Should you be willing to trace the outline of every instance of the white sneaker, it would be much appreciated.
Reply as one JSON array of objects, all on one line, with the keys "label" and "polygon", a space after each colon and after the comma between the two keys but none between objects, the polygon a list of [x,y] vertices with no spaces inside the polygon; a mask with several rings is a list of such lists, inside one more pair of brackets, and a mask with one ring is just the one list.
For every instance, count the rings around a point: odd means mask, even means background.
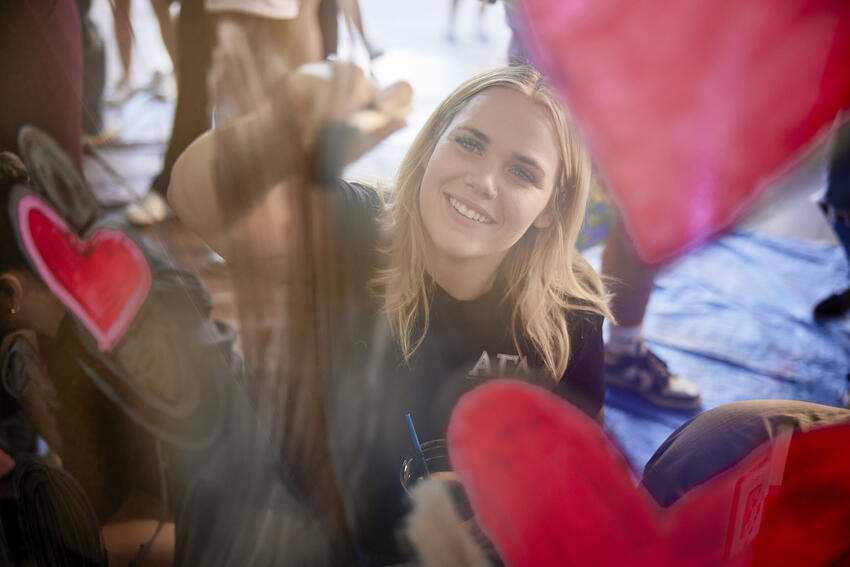
[{"label": "white sneaker", "polygon": [[177,93],[176,81],[173,74],[165,74],[158,70],[153,73],[149,86],[146,88],[154,97],[160,100],[171,100],[176,99]]},{"label": "white sneaker", "polygon": [[107,146],[115,142],[120,134],[120,128],[113,124],[108,125],[104,125],[100,131],[96,133],[84,133],[82,137],[82,142],[83,146],[91,146],[97,149]]},{"label": "white sneaker", "polygon": [[205,261],[204,266],[205,271],[214,275],[225,276],[230,274],[230,266],[224,258],[214,251],[210,250]]},{"label": "white sneaker", "polygon": [[125,210],[125,218],[132,224],[138,226],[147,226],[159,223],[173,216],[173,212],[168,205],[164,198],[158,193],[154,191],[149,191],[145,197],[138,201],[127,206]]},{"label": "white sneaker", "polygon": [[110,94],[106,97],[104,101],[107,106],[114,107],[120,107],[135,95],[136,90],[131,83],[128,76],[125,75],[115,86]]}]

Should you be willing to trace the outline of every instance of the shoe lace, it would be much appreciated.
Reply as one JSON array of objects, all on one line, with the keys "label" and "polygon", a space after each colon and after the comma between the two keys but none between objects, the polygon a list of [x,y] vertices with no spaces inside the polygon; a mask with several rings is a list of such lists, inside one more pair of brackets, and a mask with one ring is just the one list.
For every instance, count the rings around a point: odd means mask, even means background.
[{"label": "shoe lace", "polygon": [[672,375],[666,363],[651,351],[646,345],[642,345],[641,356],[645,359],[647,368],[657,377],[663,378],[666,382]]}]

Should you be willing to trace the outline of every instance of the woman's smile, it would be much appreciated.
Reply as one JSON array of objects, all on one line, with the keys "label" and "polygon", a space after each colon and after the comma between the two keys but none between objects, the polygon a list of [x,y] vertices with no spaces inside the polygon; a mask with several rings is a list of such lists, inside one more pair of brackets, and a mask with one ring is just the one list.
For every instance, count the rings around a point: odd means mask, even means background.
[{"label": "woman's smile", "polygon": [[486,211],[465,199],[446,193],[446,199],[449,206],[455,214],[451,216],[461,216],[460,220],[466,224],[471,221],[470,226],[483,225],[491,225],[496,223],[493,219]]},{"label": "woman's smile", "polygon": [[549,208],[560,163],[557,138],[546,108],[521,93],[504,88],[496,87],[478,94],[458,113],[438,140],[425,168],[419,191],[419,209],[428,238],[427,251],[432,259],[478,262],[485,259],[489,270],[494,271],[506,254],[532,226],[545,227],[552,216]]}]

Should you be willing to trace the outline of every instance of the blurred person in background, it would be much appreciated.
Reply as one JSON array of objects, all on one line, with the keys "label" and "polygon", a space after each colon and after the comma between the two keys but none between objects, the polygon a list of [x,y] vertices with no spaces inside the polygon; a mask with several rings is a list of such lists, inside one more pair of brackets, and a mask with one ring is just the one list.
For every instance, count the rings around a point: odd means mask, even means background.
[{"label": "blurred person in background", "polygon": [[[489,40],[484,26],[486,9],[489,4],[495,4],[496,0],[480,0],[480,4],[477,21],[476,32],[476,36],[478,40],[483,42]],[[449,11],[448,22],[446,30],[446,40],[452,43],[456,41],[456,30],[457,10],[461,0],[451,0]]]},{"label": "blurred person in background", "polygon": [[[132,0],[116,0],[112,2],[115,39],[117,44],[122,71],[122,74],[113,89],[110,102],[119,105],[128,100],[133,94],[133,89],[131,72],[135,39],[131,18],[132,10]],[[151,0],[150,4],[158,21],[163,43],[172,63],[173,73],[178,74],[177,37],[177,23],[171,13],[171,6],[178,0]],[[153,73],[150,86],[156,95],[162,96],[162,83],[165,79],[163,73],[158,70]]]}]

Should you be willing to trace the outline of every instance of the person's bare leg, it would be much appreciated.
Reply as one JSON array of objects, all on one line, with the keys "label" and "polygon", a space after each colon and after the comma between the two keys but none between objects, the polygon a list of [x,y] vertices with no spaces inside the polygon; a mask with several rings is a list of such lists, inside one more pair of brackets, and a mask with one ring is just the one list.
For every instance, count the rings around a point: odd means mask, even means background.
[{"label": "person's bare leg", "polygon": [[113,9],[114,28],[117,46],[122,67],[123,74],[118,83],[120,84],[129,82],[132,59],[133,35],[132,25],[130,17],[131,7],[131,0],[114,0]]},{"label": "person's bare leg", "polygon": [[[160,527],[157,520],[130,520],[121,522],[109,523],[102,527],[101,532],[103,543],[108,555],[110,565],[131,565],[137,558],[141,547],[150,544],[141,565],[150,566],[172,566],[174,561],[175,541],[175,526],[173,522],[167,522]],[[156,537],[152,539],[155,533]]]},{"label": "person's bare leg", "polygon": [[611,308],[618,326],[627,327],[641,326],[653,287],[656,270],[645,265],[639,261],[631,243],[624,234],[622,228],[616,227],[605,242],[602,259],[602,274],[608,278],[608,290],[612,295]]},{"label": "person's bare leg", "polygon": [[323,58],[323,43],[322,34],[319,22],[319,0],[302,0],[298,16],[289,27],[292,31],[292,37],[289,43],[289,56],[294,68],[304,63],[318,61]]},{"label": "person's bare leg", "polygon": [[361,11],[357,0],[340,0],[340,2],[345,2],[347,6],[348,14],[356,28],[363,38],[365,39],[365,32],[363,27]]},{"label": "person's bare leg", "polygon": [[455,41],[455,26],[457,11],[459,0],[451,0],[449,11],[448,26],[447,25],[446,39],[449,41]]},{"label": "person's bare leg", "polygon": [[646,347],[642,335],[642,326],[653,287],[657,269],[644,265],[640,260],[633,246],[621,227],[616,227],[606,241],[602,261],[602,273],[609,291],[612,295],[611,309],[617,324],[611,324],[608,341],[605,346],[605,372],[607,384],[633,391],[655,405],[677,409],[691,410],[696,409],[702,404],[698,388],[691,382],[670,372],[665,364]]},{"label": "person's bare leg", "polygon": [[172,62],[173,69],[176,77],[178,69],[176,26],[175,18],[172,18],[170,8],[171,0],[151,0],[151,5],[158,20],[161,34],[164,44]]},{"label": "person's bare leg", "polygon": [[488,0],[480,0],[480,4],[478,16],[478,23],[477,36],[480,41],[487,41],[488,37],[486,33],[484,25],[485,21],[485,15],[487,7],[489,3]]},{"label": "person's bare leg", "polygon": [[374,59],[383,54],[383,50],[374,46],[366,34],[362,19],[362,15],[358,0],[340,0],[340,8],[345,5],[348,17],[350,17],[353,24],[359,33],[368,52],[371,59]]}]

